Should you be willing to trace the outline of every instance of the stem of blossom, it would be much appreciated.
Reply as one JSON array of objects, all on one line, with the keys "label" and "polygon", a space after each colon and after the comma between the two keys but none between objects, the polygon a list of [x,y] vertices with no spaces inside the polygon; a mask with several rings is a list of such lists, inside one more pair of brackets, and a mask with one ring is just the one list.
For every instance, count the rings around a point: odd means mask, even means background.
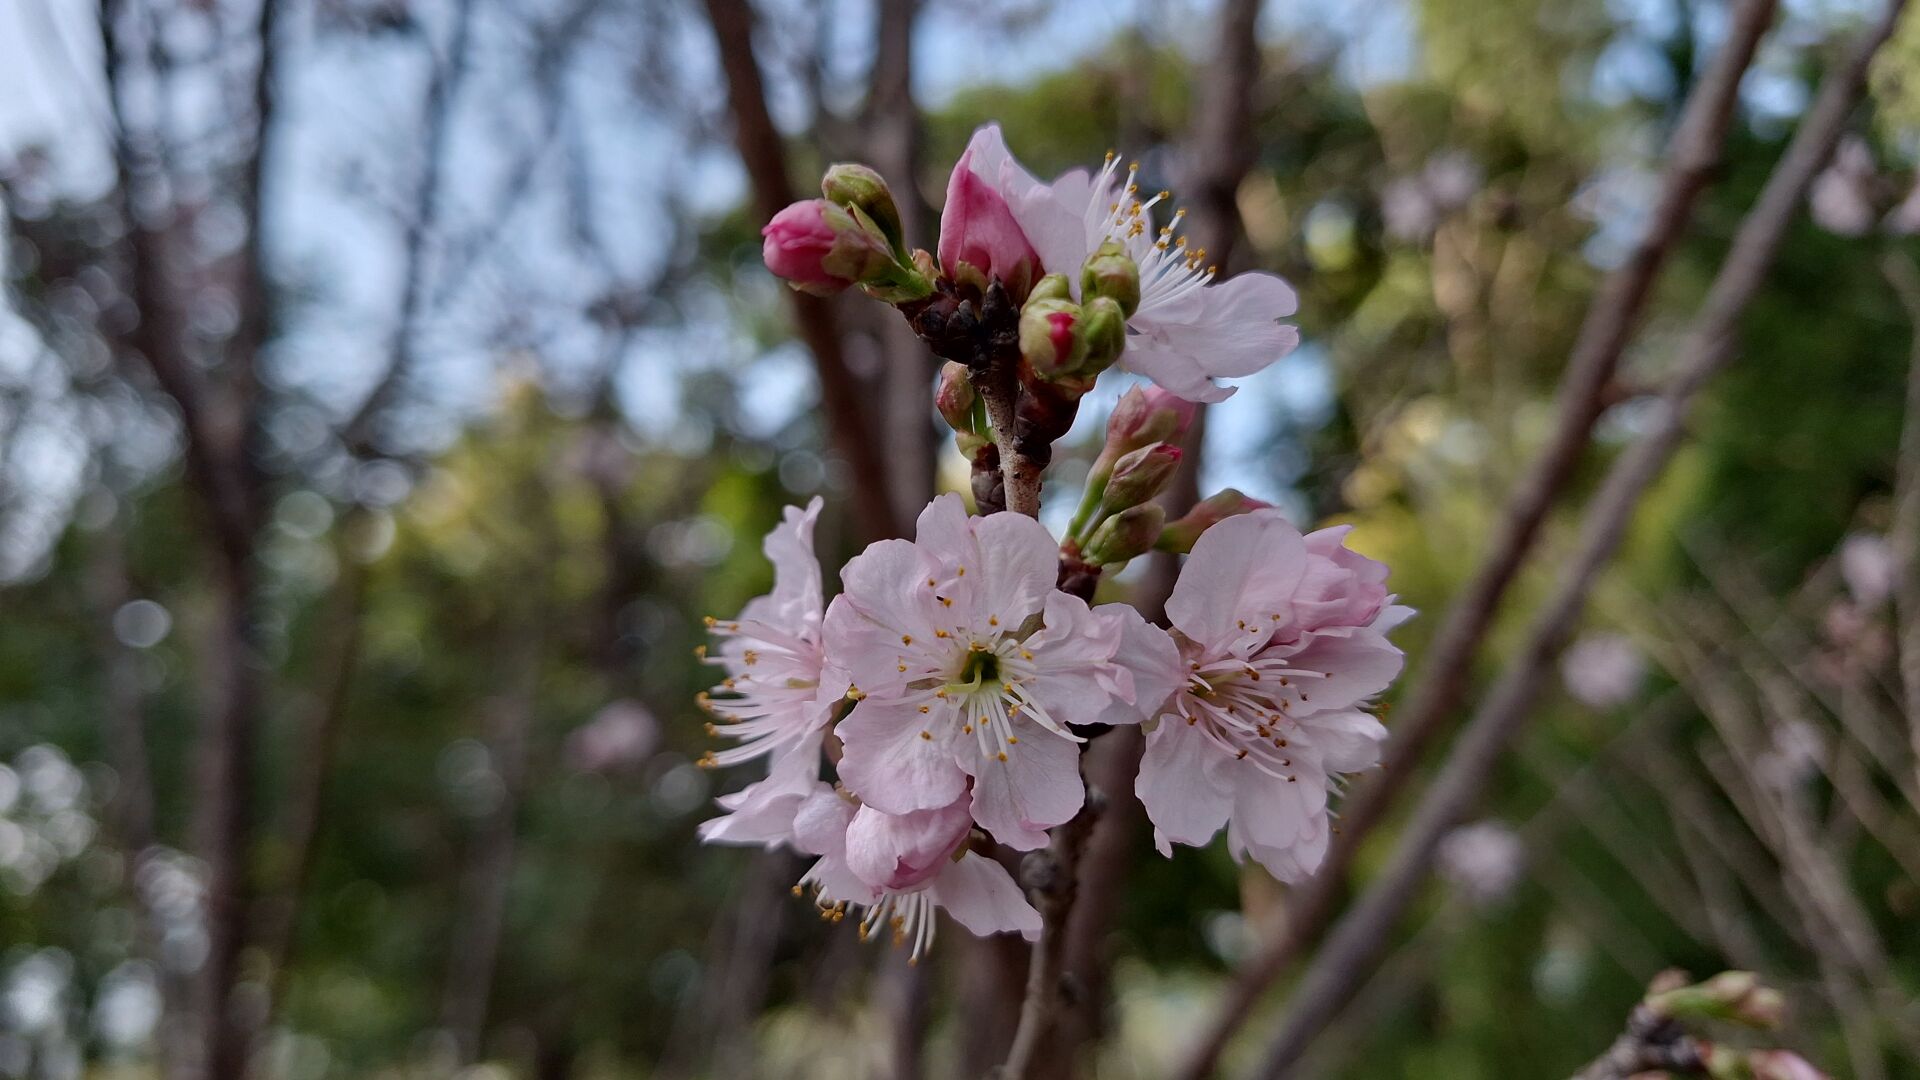
[{"label": "stem of blossom", "polygon": [[1019,1021],[1007,1060],[995,1076],[995,1080],[1028,1080],[1062,998],[1072,991],[1062,980],[1067,925],[1075,897],[1078,863],[1094,824],[1105,807],[1105,795],[1090,786],[1083,809],[1071,820],[1055,829],[1049,847],[1028,854],[1021,864],[1021,878],[1043,920],[1041,936],[1033,947]]}]

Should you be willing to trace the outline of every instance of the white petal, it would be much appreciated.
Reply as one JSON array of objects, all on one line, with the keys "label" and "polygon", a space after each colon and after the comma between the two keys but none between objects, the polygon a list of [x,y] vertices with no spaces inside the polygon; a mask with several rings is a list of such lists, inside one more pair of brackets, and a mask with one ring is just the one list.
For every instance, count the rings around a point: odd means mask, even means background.
[{"label": "white petal", "polygon": [[796,622],[818,620],[823,609],[821,571],[814,551],[813,532],[824,502],[816,495],[804,510],[790,506],[783,509],[783,523],[769,532],[763,541],[762,550],[775,569],[775,584],[771,597],[784,620],[776,623],[797,630]]},{"label": "white petal", "polygon": [[1029,940],[1037,940],[1042,926],[1041,916],[1028,902],[1003,866],[974,852],[967,852],[941,872],[930,889],[935,901],[966,929],[979,936],[1003,932],[1018,932]]},{"label": "white petal", "polygon": [[800,804],[793,820],[793,835],[796,848],[813,854],[839,856],[844,852],[846,829],[856,811],[852,803],[826,784],[816,784]]},{"label": "white petal", "polygon": [[973,600],[976,627],[984,624],[989,616],[997,617],[1004,628],[1013,629],[1040,608],[1054,590],[1058,569],[1058,543],[1040,522],[1015,512],[1001,512],[976,520],[973,530],[979,567]]},{"label": "white petal", "polygon": [[1165,609],[1173,625],[1214,657],[1230,653],[1242,656],[1265,643],[1273,628],[1288,621],[1290,599],[1305,570],[1307,553],[1302,535],[1275,510],[1259,510],[1220,521],[1200,536],[1183,567]]},{"label": "white petal", "polygon": [[1315,714],[1299,722],[1304,732],[1300,742],[1319,758],[1322,768],[1331,773],[1351,773],[1370,768],[1379,761],[1381,746],[1388,736],[1388,731],[1374,715],[1357,710]]},{"label": "white petal", "polygon": [[1235,388],[1218,386],[1209,379],[1203,365],[1193,355],[1158,343],[1155,339],[1140,335],[1129,337],[1120,361],[1123,368],[1152,380],[1156,384],[1188,401],[1214,403],[1225,400],[1235,392]]}]

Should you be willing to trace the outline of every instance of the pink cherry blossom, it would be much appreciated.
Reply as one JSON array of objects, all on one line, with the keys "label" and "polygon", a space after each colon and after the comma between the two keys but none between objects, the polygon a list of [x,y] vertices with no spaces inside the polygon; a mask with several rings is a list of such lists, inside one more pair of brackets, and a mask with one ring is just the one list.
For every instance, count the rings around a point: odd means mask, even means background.
[{"label": "pink cherry blossom", "polygon": [[722,640],[712,657],[728,674],[711,696],[702,694],[701,703],[716,719],[712,732],[740,743],[701,758],[706,767],[737,765],[760,757],[772,757],[768,778],[718,801],[730,813],[702,824],[701,837],[710,842],[766,844],[784,840],[794,810],[818,778],[821,746],[835,707],[844,698],[849,681],[845,673],[827,663],[823,645],[823,590],[811,536],[823,502],[816,496],[804,511],[788,506],[781,522],[763,541],[763,551],[776,570],[773,592],[749,601],[737,620],[711,622],[712,632]]},{"label": "pink cherry blossom", "polygon": [[911,959],[917,960],[933,942],[936,909],[943,909],[975,935],[1017,931],[1029,940],[1038,938],[1042,921],[1002,865],[964,848],[972,825],[964,796],[947,805],[894,816],[860,804],[823,784],[817,784],[795,813],[793,828],[795,846],[821,857],[802,878],[796,892],[812,888],[817,906],[837,920],[850,907],[858,909],[862,939],[885,927],[896,946],[911,943]]},{"label": "pink cherry blossom", "polygon": [[1250,855],[1281,880],[1294,881],[1313,873],[1324,856],[1329,830],[1326,795],[1335,777],[1373,766],[1386,731],[1365,707],[1399,672],[1403,656],[1384,634],[1412,613],[1384,594],[1382,567],[1343,549],[1343,529],[1303,537],[1275,510],[1259,510],[1217,523],[1197,540],[1166,606],[1177,651],[1171,672],[1179,687],[1148,719],[1153,720],[1136,788],[1165,854],[1173,842],[1202,846],[1225,825],[1234,857]]},{"label": "pink cherry blossom", "polygon": [[1100,723],[1113,699],[1135,702],[1134,675],[1112,662],[1137,614],[1119,606],[1097,610],[1054,588],[1059,547],[1039,522],[1011,512],[970,519],[957,494],[938,497],[919,517],[915,541],[882,540],[848,563],[843,574],[845,590],[825,616],[828,651],[852,676],[860,702],[836,728],[845,748],[839,775],[865,803],[888,813],[903,814],[946,806],[970,792],[972,817],[998,840],[1022,851],[1044,845],[1045,829],[1072,818],[1084,799],[1073,724]]},{"label": "pink cherry blossom", "polygon": [[1066,274],[1077,290],[1080,265],[1106,241],[1119,242],[1138,267],[1141,289],[1139,305],[1128,320],[1129,337],[1120,364],[1185,399],[1202,403],[1223,400],[1234,392],[1213,380],[1254,375],[1293,350],[1299,343],[1298,329],[1278,321],[1297,310],[1297,296],[1282,279],[1267,273],[1249,272],[1215,283],[1217,271],[1204,250],[1191,250],[1178,229],[1183,210],[1157,228],[1152,211],[1169,193],[1141,199],[1134,181],[1137,165],[1120,172],[1118,159],[1110,156],[1098,175],[1075,169],[1038,191],[1017,187],[1008,202],[1025,235],[1030,238],[1046,271]]},{"label": "pink cherry blossom", "polygon": [[951,173],[941,220],[937,254],[942,267],[951,275],[960,276],[962,263],[974,268],[986,279],[1001,279],[1016,300],[1022,299],[1041,274],[1041,259],[1018,222],[1009,202],[1032,197],[1041,185],[1009,155],[998,125],[989,124],[977,130]]}]

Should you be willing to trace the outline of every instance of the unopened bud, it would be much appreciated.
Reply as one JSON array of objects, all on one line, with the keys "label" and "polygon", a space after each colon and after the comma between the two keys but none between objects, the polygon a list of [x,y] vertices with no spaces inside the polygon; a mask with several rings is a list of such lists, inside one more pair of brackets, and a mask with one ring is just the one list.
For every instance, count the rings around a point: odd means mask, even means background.
[{"label": "unopened bud", "polygon": [[1180,448],[1165,443],[1155,443],[1135,450],[1123,456],[1116,462],[1103,495],[1103,511],[1112,513],[1147,502],[1155,497],[1173,476],[1182,455]]},{"label": "unopened bud", "polygon": [[900,269],[885,236],[868,220],[862,221],[852,212],[823,199],[795,203],[782,210],[763,229],[763,256],[769,269],[798,290],[824,296],[836,294],[857,283],[885,281]]},{"label": "unopened bud", "polygon": [[1762,1029],[1776,1028],[1784,1017],[1784,998],[1778,991],[1763,985],[1756,974],[1745,971],[1727,971],[1700,983],[1651,993],[1646,999],[1647,1006],[1661,1015],[1680,1020],[1707,1019],[1726,1021]]},{"label": "unopened bud", "polygon": [[1104,454],[1120,455],[1154,442],[1177,442],[1189,428],[1197,412],[1197,405],[1154,385],[1133,388],[1121,397],[1109,417]]},{"label": "unopened bud", "polygon": [[1083,336],[1086,343],[1086,353],[1079,374],[1091,378],[1105,370],[1120,358],[1126,344],[1126,315],[1116,301],[1106,297],[1094,297],[1083,305]]},{"label": "unopened bud", "polygon": [[831,166],[824,175],[821,186],[823,194],[828,201],[846,208],[857,208],[866,214],[879,228],[896,250],[903,248],[901,219],[892,195],[885,181],[876,170],[858,163],[838,163]]},{"label": "unopened bud", "polygon": [[949,426],[957,432],[971,432],[975,430],[974,414],[977,398],[965,364],[948,360],[941,368],[935,396],[936,407]]},{"label": "unopened bud", "polygon": [[1109,240],[1087,259],[1081,271],[1082,298],[1104,297],[1117,302],[1124,317],[1131,316],[1138,307],[1141,291],[1138,266],[1118,242]]},{"label": "unopened bud", "polygon": [[1165,522],[1165,510],[1156,503],[1149,503],[1131,507],[1106,519],[1095,531],[1083,550],[1084,561],[1096,565],[1109,565],[1123,563],[1153,548]]},{"label": "unopened bud", "polygon": [[1775,1050],[1752,1051],[1747,1056],[1746,1065],[1752,1080],[1829,1080],[1826,1074],[1798,1054],[1788,1050]]},{"label": "unopened bud", "polygon": [[1072,297],[1069,282],[1064,274],[1054,273],[1043,276],[1032,288],[1028,296],[1029,302],[1041,300],[1056,300],[1071,301]]},{"label": "unopened bud", "polygon": [[1082,326],[1083,314],[1079,306],[1067,300],[1044,299],[1028,302],[1022,310],[1019,325],[1019,342],[1022,355],[1036,376],[1045,381],[1075,375],[1086,354],[1086,343]]},{"label": "unopened bud", "polygon": [[1190,552],[1194,544],[1208,528],[1227,518],[1270,507],[1268,503],[1247,496],[1235,489],[1228,488],[1199,502],[1183,517],[1166,525],[1156,546],[1160,550],[1178,553]]}]

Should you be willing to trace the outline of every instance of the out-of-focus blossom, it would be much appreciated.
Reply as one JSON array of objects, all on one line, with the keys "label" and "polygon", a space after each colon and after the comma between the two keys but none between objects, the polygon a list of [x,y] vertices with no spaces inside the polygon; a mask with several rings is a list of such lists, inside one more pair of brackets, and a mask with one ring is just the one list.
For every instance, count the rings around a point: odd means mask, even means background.
[{"label": "out-of-focus blossom", "polygon": [[1438,866],[1441,876],[1476,908],[1491,908],[1505,901],[1520,881],[1525,868],[1525,850],[1521,839],[1507,824],[1496,820],[1484,820],[1453,829],[1443,840],[1438,853]]},{"label": "out-of-focus blossom", "polygon": [[1767,747],[1757,756],[1755,767],[1761,779],[1776,790],[1789,790],[1802,784],[1815,774],[1826,751],[1825,740],[1818,727],[1805,721],[1789,720],[1775,726],[1770,733]]},{"label": "out-of-focus blossom", "polygon": [[[973,818],[1002,842],[1025,851],[1046,843],[1045,829],[1071,819],[1085,798],[1072,724],[1098,722],[1111,699],[1133,700],[1131,679],[1111,662],[1134,611],[1116,604],[1094,611],[1078,598],[1055,590],[1058,544],[1039,522],[1011,512],[970,519],[957,494],[936,498],[918,519],[915,541],[880,540],[846,565],[843,592],[826,614],[828,653],[849,668],[860,704],[836,727],[845,749],[839,775],[866,804],[896,815],[944,807],[971,790]],[[1022,628],[1038,614],[1042,627],[1023,639]]]},{"label": "out-of-focus blossom", "polygon": [[618,699],[602,707],[591,720],[569,734],[564,744],[563,755],[569,767],[580,772],[614,771],[633,767],[645,761],[659,743],[659,724],[652,712],[639,702],[629,699]]},{"label": "out-of-focus blossom", "polygon": [[762,549],[776,571],[773,592],[749,601],[737,620],[710,622],[711,631],[723,640],[711,658],[728,672],[712,695],[702,695],[702,704],[717,719],[711,733],[738,740],[741,745],[705,755],[701,763],[708,767],[732,765],[770,756],[769,777],[718,801],[729,812],[700,826],[703,841],[755,844],[778,843],[786,837],[794,810],[818,777],[822,743],[835,708],[848,691],[848,675],[826,662],[823,640],[823,591],[819,565],[813,550],[813,530],[823,504],[816,496],[804,511],[788,506],[781,523],[766,536]]},{"label": "out-of-focus blossom", "polygon": [[1872,190],[1875,177],[1875,168],[1870,147],[1857,136],[1849,136],[1840,143],[1830,164],[1816,176],[1809,191],[1809,210],[1813,219],[1821,228],[1843,236],[1861,236],[1872,230],[1877,217]]},{"label": "out-of-focus blossom", "polygon": [[1849,592],[1859,607],[1870,610],[1878,607],[1890,597],[1895,586],[1898,569],[1891,545],[1885,537],[1868,533],[1854,533],[1845,538],[1838,552],[1839,570]]},{"label": "out-of-focus blossom", "polygon": [[1580,703],[1595,709],[1611,709],[1632,700],[1642,687],[1646,672],[1645,658],[1629,637],[1611,633],[1592,633],[1583,636],[1565,651],[1560,662],[1562,680],[1571,696]]},{"label": "out-of-focus blossom", "polygon": [[1895,235],[1908,236],[1920,234],[1920,178],[1916,178],[1914,185],[1903,199],[1889,213],[1882,223],[1884,228]]},{"label": "out-of-focus blossom", "polygon": [[1313,872],[1323,859],[1329,834],[1328,791],[1335,777],[1375,765],[1386,730],[1364,707],[1398,675],[1403,657],[1384,634],[1412,613],[1376,590],[1385,569],[1348,551],[1336,558],[1319,553],[1341,548],[1342,531],[1304,537],[1276,511],[1260,510],[1215,524],[1195,544],[1166,607],[1178,653],[1171,671],[1178,689],[1155,711],[1136,790],[1155,828],[1157,847],[1166,854],[1172,843],[1204,845],[1225,825],[1230,852],[1238,859],[1249,854],[1282,881],[1297,881]]},{"label": "out-of-focus blossom", "polygon": [[1797,1054],[1787,1050],[1764,1050],[1750,1053],[1747,1058],[1747,1066],[1754,1080],[1829,1080],[1828,1075]]},{"label": "out-of-focus blossom", "polygon": [[1138,267],[1140,301],[1127,320],[1129,334],[1120,365],[1191,401],[1220,401],[1235,392],[1213,380],[1254,375],[1292,351],[1300,341],[1297,328],[1279,322],[1297,309],[1295,292],[1279,277],[1256,271],[1215,283],[1217,267],[1208,262],[1205,250],[1190,250],[1185,237],[1178,234],[1181,211],[1160,225],[1152,213],[1168,192],[1141,199],[1136,183],[1137,164],[1123,170],[1111,154],[1097,175],[1075,169],[1036,191],[1019,190],[1009,203],[1026,237],[1032,241],[1047,272],[1067,274],[1078,290],[1080,268],[1106,244],[1117,243]]},{"label": "out-of-focus blossom", "polygon": [[1386,184],[1381,191],[1381,211],[1384,230],[1391,238],[1408,243],[1419,243],[1427,239],[1447,214],[1466,205],[1482,185],[1483,175],[1478,164],[1464,152],[1446,152],[1432,157],[1418,175],[1397,177]]},{"label": "out-of-focus blossom", "polygon": [[[949,275],[983,288],[997,278],[1016,302],[1022,301],[1042,273],[1042,260],[1014,212],[1013,203],[1033,198],[1040,183],[1013,158],[996,123],[978,128],[951,173],[941,217],[937,254],[941,265]],[[1063,272],[1078,270],[1078,259],[1072,266],[1055,268]]]},{"label": "out-of-focus blossom", "polygon": [[910,959],[917,960],[933,942],[936,909],[943,909],[976,936],[1015,931],[1030,940],[1038,939],[1042,921],[1002,865],[965,848],[972,824],[965,796],[947,805],[897,815],[883,813],[820,784],[799,808],[794,824],[795,846],[821,857],[804,875],[796,891],[811,889],[822,912],[837,921],[850,906],[858,911],[862,939],[882,930],[889,933],[895,946],[911,945]]}]

